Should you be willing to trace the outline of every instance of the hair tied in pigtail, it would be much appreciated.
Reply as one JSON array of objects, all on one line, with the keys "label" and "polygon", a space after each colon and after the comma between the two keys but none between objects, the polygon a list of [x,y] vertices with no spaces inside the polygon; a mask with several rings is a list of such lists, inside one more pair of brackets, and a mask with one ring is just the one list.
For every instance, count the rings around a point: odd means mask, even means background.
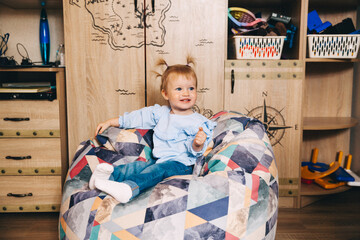
[{"label": "hair tied in pigtail", "polygon": [[195,66],[195,62],[194,58],[189,55],[188,55],[186,59],[187,63],[186,66],[191,67],[191,63],[194,67]]},{"label": "hair tied in pigtail", "polygon": [[166,61],[162,58],[160,58],[157,62],[157,64],[155,65],[160,66],[166,66],[166,69],[170,68],[169,67],[169,66]]}]

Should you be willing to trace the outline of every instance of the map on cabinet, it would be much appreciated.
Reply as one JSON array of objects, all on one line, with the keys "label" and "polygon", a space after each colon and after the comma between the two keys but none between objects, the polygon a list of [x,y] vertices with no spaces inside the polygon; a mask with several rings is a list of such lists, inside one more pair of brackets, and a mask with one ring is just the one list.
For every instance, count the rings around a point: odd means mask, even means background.
[{"label": "map on cabinet", "polygon": [[[146,44],[160,47],[165,44],[165,38],[166,30],[163,23],[167,16],[166,14],[171,7],[171,0],[144,1],[104,0],[70,0],[70,5],[78,7],[84,6],[90,15],[92,20],[92,27],[100,33],[91,35],[93,41],[106,42],[113,50],[119,50],[123,48],[137,48],[142,47],[145,43],[145,30],[151,31],[151,39],[146,42]],[[170,21],[173,21],[177,18],[172,15]]]}]

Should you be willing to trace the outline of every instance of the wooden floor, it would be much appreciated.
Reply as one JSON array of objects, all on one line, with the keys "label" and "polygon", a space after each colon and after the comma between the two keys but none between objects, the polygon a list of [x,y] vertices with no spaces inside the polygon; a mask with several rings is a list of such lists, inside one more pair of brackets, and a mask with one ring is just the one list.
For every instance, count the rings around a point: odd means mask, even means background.
[{"label": "wooden floor", "polygon": [[54,240],[58,239],[58,221],[59,213],[0,213],[0,240],[13,240],[17,239],[36,240]]},{"label": "wooden floor", "polygon": [[312,204],[300,209],[279,209],[278,222],[277,229],[276,240],[292,240],[296,239],[307,240],[331,240],[335,239],[344,240],[360,240],[360,187],[356,188],[353,188],[345,192],[334,195],[330,195]]},{"label": "wooden floor", "polygon": [[[346,240],[360,240],[360,186],[340,194],[332,195],[301,209],[280,209],[278,219],[276,240],[292,240],[296,239],[307,240],[331,240],[335,239]],[[35,214],[29,213],[27,214],[0,214],[0,239],[8,240],[19,239],[53,240],[57,239],[57,235],[58,213],[37,213]]]}]

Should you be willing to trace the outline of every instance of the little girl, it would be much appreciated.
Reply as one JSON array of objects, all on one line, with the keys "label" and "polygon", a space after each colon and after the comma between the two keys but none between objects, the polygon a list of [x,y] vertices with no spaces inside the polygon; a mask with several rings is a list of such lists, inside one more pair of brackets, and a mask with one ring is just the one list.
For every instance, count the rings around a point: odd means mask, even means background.
[{"label": "little girl", "polygon": [[153,129],[154,133],[153,138],[154,147],[152,152],[155,159],[147,162],[137,161],[127,164],[114,167],[106,163],[99,164],[94,171],[89,183],[91,189],[98,189],[109,194],[121,203],[125,203],[133,198],[146,189],[155,185],[164,179],[176,175],[186,175],[192,173],[193,166],[197,158],[203,154],[212,138],[213,130],[216,124],[208,119],[192,110],[197,98],[197,78],[193,68],[188,64],[194,64],[193,58],[188,57],[186,65],[179,65],[168,66],[164,60],[160,60],[158,65],[168,67],[162,75],[158,74],[161,78],[161,93],[164,99],[168,101],[168,106],[164,106],[156,105],[131,112],[117,118],[110,119],[98,125],[96,130],[96,134],[100,134],[110,126],[124,128]]}]

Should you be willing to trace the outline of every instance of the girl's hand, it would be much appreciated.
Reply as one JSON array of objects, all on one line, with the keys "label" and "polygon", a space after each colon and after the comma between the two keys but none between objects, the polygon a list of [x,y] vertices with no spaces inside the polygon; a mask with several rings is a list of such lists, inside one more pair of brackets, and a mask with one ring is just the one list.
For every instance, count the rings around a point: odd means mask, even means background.
[{"label": "girl's hand", "polygon": [[199,127],[199,130],[194,139],[192,146],[194,151],[197,152],[201,151],[203,147],[207,137],[206,133],[204,132],[202,127]]},{"label": "girl's hand", "polygon": [[95,136],[98,134],[99,134],[103,133],[106,129],[112,126],[113,127],[119,127],[119,122],[118,124],[119,119],[117,118],[113,118],[99,124],[96,129]]}]

